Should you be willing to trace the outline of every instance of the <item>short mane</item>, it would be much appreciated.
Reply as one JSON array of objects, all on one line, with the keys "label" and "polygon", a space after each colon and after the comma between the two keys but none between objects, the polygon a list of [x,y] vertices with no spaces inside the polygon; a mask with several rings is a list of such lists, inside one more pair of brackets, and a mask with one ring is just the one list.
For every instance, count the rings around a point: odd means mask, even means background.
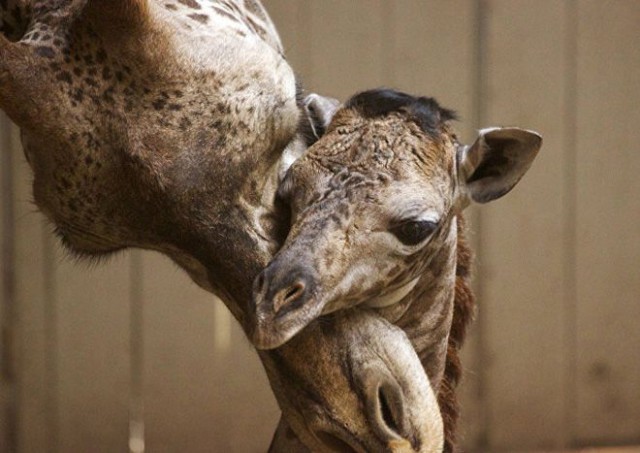
[{"label": "short mane", "polygon": [[385,116],[389,114],[398,112],[408,114],[410,119],[416,123],[424,132],[435,138],[440,134],[440,128],[448,121],[458,119],[454,111],[441,107],[434,98],[424,97],[418,97],[391,89],[379,88],[358,93],[349,99],[344,106],[354,109],[366,118],[376,118]]},{"label": "short mane", "polygon": [[465,339],[468,327],[474,317],[476,308],[474,295],[470,284],[473,256],[466,239],[466,222],[460,213],[458,219],[457,254],[455,295],[452,325],[449,337],[444,376],[438,394],[438,400],[444,424],[445,442],[443,453],[456,453],[456,436],[457,424],[459,416],[459,407],[457,399],[456,390],[462,376],[462,368],[459,353]]}]

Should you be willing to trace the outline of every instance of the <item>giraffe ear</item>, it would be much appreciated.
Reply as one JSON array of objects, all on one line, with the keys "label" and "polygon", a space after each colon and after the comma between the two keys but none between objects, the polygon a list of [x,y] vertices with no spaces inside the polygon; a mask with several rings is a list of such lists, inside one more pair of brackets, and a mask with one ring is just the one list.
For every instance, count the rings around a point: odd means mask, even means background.
[{"label": "giraffe ear", "polygon": [[476,141],[471,146],[459,146],[457,154],[457,160],[459,184],[461,191],[461,202],[462,208],[472,202],[485,203],[503,196],[513,188],[530,167],[542,144],[542,137],[536,132],[513,127],[491,128],[481,130]]},{"label": "giraffe ear", "polygon": [[324,134],[335,113],[340,106],[340,102],[332,98],[312,93],[304,98],[302,102],[303,116],[298,132],[294,138],[284,150],[280,162],[278,173],[278,179],[279,183],[283,181],[290,166],[304,154],[308,148],[321,138]]},{"label": "giraffe ear", "polygon": [[317,141],[324,134],[334,115],[340,106],[340,102],[333,98],[311,93],[303,99],[303,105],[310,129],[311,137],[313,142]]}]

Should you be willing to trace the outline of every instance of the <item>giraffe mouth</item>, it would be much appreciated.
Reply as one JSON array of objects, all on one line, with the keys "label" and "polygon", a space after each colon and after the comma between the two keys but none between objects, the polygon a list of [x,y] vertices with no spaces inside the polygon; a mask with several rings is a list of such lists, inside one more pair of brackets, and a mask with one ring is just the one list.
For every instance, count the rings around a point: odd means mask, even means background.
[{"label": "giraffe mouth", "polygon": [[320,316],[325,304],[317,297],[318,293],[315,280],[307,270],[300,269],[289,272],[282,272],[275,266],[269,266],[255,278],[253,288],[252,305],[249,311],[245,328],[250,339],[257,349],[273,349],[282,345],[294,336],[314,319]]},{"label": "giraffe mouth", "polygon": [[[288,341],[316,318],[345,307],[331,303],[336,301],[336,295],[322,290],[310,270],[303,267],[292,269],[274,262],[266,268],[256,277],[253,287],[252,304],[249,308],[245,324],[245,329],[250,340],[256,348],[265,350],[278,348]],[[416,278],[396,288],[364,301],[361,306],[376,309],[383,309],[399,303],[413,290],[420,278]],[[347,306],[358,305],[357,301]]]},{"label": "giraffe mouth", "polygon": [[299,312],[282,315],[268,316],[258,313],[253,321],[249,321],[250,325],[246,328],[250,340],[257,349],[264,350],[268,350],[277,348],[283,345],[291,339],[310,323],[321,315],[321,307],[315,304],[316,310],[311,307],[306,307]]}]

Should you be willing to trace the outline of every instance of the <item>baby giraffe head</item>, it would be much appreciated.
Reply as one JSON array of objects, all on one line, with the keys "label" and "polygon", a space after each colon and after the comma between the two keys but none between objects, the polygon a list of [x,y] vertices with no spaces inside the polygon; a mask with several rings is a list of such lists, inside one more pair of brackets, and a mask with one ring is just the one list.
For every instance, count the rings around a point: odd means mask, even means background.
[{"label": "baby giraffe head", "polygon": [[498,198],[509,192],[529,168],[541,145],[541,138],[537,133],[513,127],[483,129],[471,146],[460,145],[450,126],[455,115],[430,98],[416,97],[390,90],[373,90],[354,95],[334,116],[323,137],[289,168],[280,185],[278,197],[291,208],[291,230],[282,248],[254,282],[253,299],[247,330],[258,348],[274,348],[284,343],[314,319],[324,314],[360,304],[376,308],[392,305],[407,296],[432,262],[437,251],[448,241],[455,241],[455,216],[472,202],[485,203]]}]

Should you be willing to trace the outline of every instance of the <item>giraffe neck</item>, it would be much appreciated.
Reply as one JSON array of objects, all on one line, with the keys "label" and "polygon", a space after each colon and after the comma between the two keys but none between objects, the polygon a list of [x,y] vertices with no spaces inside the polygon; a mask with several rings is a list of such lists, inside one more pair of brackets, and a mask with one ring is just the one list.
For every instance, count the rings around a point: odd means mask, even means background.
[{"label": "giraffe neck", "polygon": [[452,224],[445,242],[411,292],[398,304],[381,310],[383,315],[403,329],[410,340],[420,359],[434,389],[438,389],[438,402],[444,422],[445,438],[445,453],[454,451],[456,429],[458,414],[458,405],[455,391],[462,373],[458,355],[465,338],[467,328],[474,315],[475,307],[475,299],[470,286],[472,254],[466,242],[465,233],[465,220],[459,213]]},{"label": "giraffe neck", "polygon": [[[455,290],[457,233],[457,219],[453,218],[442,242],[438,245],[436,253],[432,255],[427,266],[420,276],[388,294],[376,298],[374,302],[383,316],[404,330],[416,351],[434,388],[438,388],[444,374],[449,330],[452,322]],[[393,299],[401,301],[393,305],[385,304]]]}]

